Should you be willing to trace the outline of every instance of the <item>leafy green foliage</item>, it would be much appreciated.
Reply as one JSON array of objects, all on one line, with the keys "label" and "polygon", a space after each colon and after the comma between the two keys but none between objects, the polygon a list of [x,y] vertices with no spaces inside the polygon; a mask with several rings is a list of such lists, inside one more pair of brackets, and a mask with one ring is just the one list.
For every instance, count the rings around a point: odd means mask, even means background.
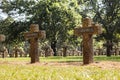
[{"label": "leafy green foliage", "polygon": [[[17,29],[20,29],[19,33],[15,35],[14,39],[16,39],[18,37],[17,35],[26,30],[28,29],[26,28],[21,28],[25,25],[21,25],[20,22],[26,22],[23,24],[25,24],[29,25],[26,27],[29,27],[30,24],[34,23],[39,24],[40,28],[40,29],[44,30],[42,29],[46,30],[47,38],[48,41],[50,42],[55,41],[61,43],[61,42],[65,42],[70,36],[68,33],[68,30],[72,30],[75,26],[79,25],[81,18],[81,16],[77,13],[76,9],[79,9],[79,5],[78,7],[77,2],[76,0],[67,1],[69,0],[60,0],[62,1],[56,0],[36,0],[38,1],[32,0],[16,0],[10,1],[4,0],[6,1],[2,1],[2,5],[1,6],[4,12],[13,17],[17,14],[22,17],[21,15],[25,14],[25,20],[19,20],[15,21]],[[15,29],[15,25],[11,25],[14,27]],[[10,29],[9,27],[8,31]],[[18,31],[16,30],[15,30],[16,32]],[[61,40],[60,42],[58,41]],[[20,25],[21,27],[19,27]],[[19,39],[18,40],[19,42]]]},{"label": "leafy green foliage", "polygon": [[4,20],[1,20],[0,23],[1,23],[0,26],[0,32],[1,34],[5,34],[6,30],[7,29],[9,25],[12,25],[10,24],[14,21],[13,18],[9,17]]},{"label": "leafy green foliage", "polygon": [[104,38],[106,40],[113,40],[118,39],[116,35],[119,31],[117,30],[119,30],[119,26],[118,26],[120,23],[119,24],[120,16],[120,4],[119,6],[120,2],[119,0],[112,1],[114,0],[83,0],[82,4],[81,2],[82,9],[83,7],[81,14],[84,16],[82,17],[87,16],[89,16],[93,18],[95,22],[101,23],[103,28],[106,30],[101,35],[96,38],[99,39],[99,40]]},{"label": "leafy green foliage", "polygon": [[25,26],[29,26],[24,22],[25,23],[21,22],[16,22],[14,21],[11,25],[7,26],[9,27],[7,28],[5,33],[3,34],[6,34],[6,43],[12,44],[16,43],[14,44],[19,43],[24,40],[23,35],[23,31],[25,31],[29,28]]}]

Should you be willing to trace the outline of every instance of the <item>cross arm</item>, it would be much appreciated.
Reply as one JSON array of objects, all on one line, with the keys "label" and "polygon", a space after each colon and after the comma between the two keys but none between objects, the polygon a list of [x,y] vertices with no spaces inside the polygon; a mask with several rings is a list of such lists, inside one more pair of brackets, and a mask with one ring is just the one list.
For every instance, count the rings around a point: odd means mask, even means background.
[{"label": "cross arm", "polygon": [[100,25],[96,24],[93,25],[89,27],[82,27],[76,28],[74,29],[74,33],[77,37],[78,36],[85,34],[101,34],[102,32],[102,27]]},{"label": "cross arm", "polygon": [[28,32],[24,33],[24,36],[26,40],[33,38],[45,38],[46,36],[45,32],[46,31],[42,30],[38,32]]},{"label": "cross arm", "polygon": [[77,37],[78,36],[85,34],[93,34],[94,32],[94,28],[92,27],[78,27],[80,28],[76,28],[74,29],[74,33]]},{"label": "cross arm", "polygon": [[101,34],[102,32],[102,26],[98,24],[94,24],[92,25],[94,29],[94,34]]}]

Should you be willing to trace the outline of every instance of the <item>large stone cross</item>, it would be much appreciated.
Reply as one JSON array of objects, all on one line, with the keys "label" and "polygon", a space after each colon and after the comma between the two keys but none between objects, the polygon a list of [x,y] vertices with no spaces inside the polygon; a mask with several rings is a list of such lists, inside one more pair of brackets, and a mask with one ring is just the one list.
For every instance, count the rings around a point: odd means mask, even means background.
[{"label": "large stone cross", "polygon": [[82,35],[83,37],[83,64],[88,64],[93,62],[93,34],[101,34],[102,33],[101,26],[98,24],[93,24],[92,20],[89,18],[84,18],[82,21],[82,27],[78,28],[76,28],[74,29],[74,33],[77,37],[78,36]]},{"label": "large stone cross", "polygon": [[39,62],[39,56],[38,49],[39,45],[38,47],[38,42],[39,38],[45,38],[46,35],[44,30],[39,30],[39,26],[36,24],[31,24],[30,27],[30,32],[28,32],[24,33],[25,40],[26,38],[27,40],[30,39],[30,51],[31,63]]}]

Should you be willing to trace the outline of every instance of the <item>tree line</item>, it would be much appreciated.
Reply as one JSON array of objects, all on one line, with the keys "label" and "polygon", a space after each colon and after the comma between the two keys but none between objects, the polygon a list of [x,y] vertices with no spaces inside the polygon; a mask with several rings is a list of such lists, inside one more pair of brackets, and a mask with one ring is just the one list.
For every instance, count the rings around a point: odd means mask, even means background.
[{"label": "tree line", "polygon": [[[23,34],[24,32],[29,31],[29,25],[34,23],[35,24],[39,24],[41,30],[45,30],[46,32],[46,40],[44,41],[48,41],[50,44],[53,50],[56,51],[56,45],[62,46],[64,43],[68,43],[74,46],[78,46],[79,45],[82,38],[76,38],[78,37],[74,36],[73,31],[74,28],[81,25],[81,19],[88,16],[92,18],[94,22],[98,22],[98,23],[102,24],[103,29],[103,33],[100,35],[95,37],[96,40],[99,41],[101,40],[105,42],[108,46],[110,41],[110,43],[114,42],[118,44],[120,39],[120,1],[118,0],[73,0],[2,0],[0,3],[0,7],[1,13],[3,13],[7,15],[7,18],[5,19],[4,20],[1,16],[0,19],[0,33],[6,35],[6,39],[5,43],[8,44],[13,44],[18,43],[24,41]],[[108,49],[108,56],[110,56],[109,51],[112,49],[107,46],[106,47],[110,49]],[[110,45],[111,47],[113,46],[111,45]],[[53,54],[56,55],[58,54]]]}]

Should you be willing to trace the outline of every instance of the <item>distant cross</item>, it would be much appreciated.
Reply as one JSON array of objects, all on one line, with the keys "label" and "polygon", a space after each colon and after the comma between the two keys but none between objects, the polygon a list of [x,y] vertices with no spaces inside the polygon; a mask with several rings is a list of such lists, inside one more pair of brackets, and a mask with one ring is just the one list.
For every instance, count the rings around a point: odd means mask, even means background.
[{"label": "distant cross", "polygon": [[83,64],[86,64],[93,63],[93,52],[94,54],[93,49],[93,34],[101,34],[102,33],[101,26],[98,24],[93,24],[91,19],[89,18],[84,18],[82,21],[82,27],[76,28],[74,29],[74,33],[77,37],[78,36],[82,35],[83,37]]},{"label": "distant cross", "polygon": [[25,40],[26,38],[27,40],[30,39],[30,51],[31,63],[39,62],[39,56],[38,49],[39,45],[38,47],[38,42],[39,38],[45,38],[46,35],[44,30],[40,30],[39,32],[39,26],[36,24],[31,24],[30,27],[30,32],[28,32],[24,33]]}]

